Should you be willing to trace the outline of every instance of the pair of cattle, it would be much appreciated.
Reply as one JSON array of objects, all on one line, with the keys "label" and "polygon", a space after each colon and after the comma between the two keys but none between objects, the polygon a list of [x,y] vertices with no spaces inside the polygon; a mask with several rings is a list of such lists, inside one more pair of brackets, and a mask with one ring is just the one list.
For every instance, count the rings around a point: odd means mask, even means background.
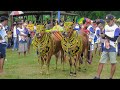
[{"label": "pair of cattle", "polygon": [[[56,70],[57,68],[57,63],[59,55],[61,56],[61,63],[62,61],[63,63],[63,70],[64,68],[64,62],[66,61],[66,57],[68,57],[69,62],[70,66],[70,75],[76,76],[77,61],[78,63],[79,61],[79,67],[80,65],[80,64],[82,60],[82,59],[81,55],[83,54],[86,59],[86,64],[88,60],[88,55],[89,43],[87,34],[85,34],[85,33],[81,31],[80,34],[79,34],[70,27],[66,30],[66,31],[62,33],[58,31],[50,32],[50,33],[43,31],[40,32],[36,34],[33,40],[33,45],[38,52],[38,57],[39,59],[37,60],[41,59],[41,69],[43,74],[43,66],[47,66],[47,72],[45,73],[49,74],[49,70],[50,62],[52,55],[55,55],[56,59]],[[61,55],[60,54],[61,52]]]}]

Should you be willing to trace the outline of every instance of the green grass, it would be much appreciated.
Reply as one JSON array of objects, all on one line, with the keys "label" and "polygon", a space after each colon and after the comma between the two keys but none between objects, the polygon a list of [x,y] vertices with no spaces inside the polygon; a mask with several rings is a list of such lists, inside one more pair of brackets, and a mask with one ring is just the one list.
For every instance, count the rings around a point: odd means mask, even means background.
[{"label": "green grass", "polygon": [[[100,58],[100,56],[96,55],[94,55],[93,61],[92,65],[89,65],[88,64],[86,72],[84,69],[84,65],[80,66],[82,67],[81,71],[78,71],[77,73],[77,77],[69,76],[69,64],[70,63],[66,62],[65,67],[65,71],[62,71],[62,65],[59,59],[58,64],[58,68],[56,71],[55,66],[55,60],[54,55],[52,58],[50,64],[50,75],[43,75],[45,74],[41,75],[40,72],[40,65],[38,63],[35,51],[32,49],[31,48],[31,53],[29,54],[24,58],[23,53],[19,59],[18,56],[17,51],[13,51],[10,49],[8,49],[7,52],[7,61],[5,61],[4,70],[5,73],[4,73],[0,75],[0,79],[93,79],[96,74],[97,69],[99,60]],[[105,64],[101,77],[103,79],[107,79],[109,78],[110,70],[110,63],[109,61]],[[117,61],[118,61],[117,67],[114,77],[115,79],[119,79],[120,77],[120,57],[117,57]]]}]

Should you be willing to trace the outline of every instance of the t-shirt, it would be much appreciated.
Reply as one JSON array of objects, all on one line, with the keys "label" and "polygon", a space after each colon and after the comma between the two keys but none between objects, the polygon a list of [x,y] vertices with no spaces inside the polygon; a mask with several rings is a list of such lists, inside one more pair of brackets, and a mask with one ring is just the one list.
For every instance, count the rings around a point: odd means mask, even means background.
[{"label": "t-shirt", "polygon": [[80,26],[79,25],[75,25],[74,30],[80,30]]},{"label": "t-shirt", "polygon": [[91,44],[94,44],[94,40],[95,34],[94,27],[93,29],[92,25],[89,25],[87,29],[87,31],[88,29],[90,33],[89,34],[89,38],[91,38],[92,39]]},{"label": "t-shirt", "polygon": [[17,37],[16,28],[17,30],[16,26],[14,26],[13,31],[13,37]]},{"label": "t-shirt", "polygon": [[3,42],[7,42],[5,38],[7,35],[6,30],[5,32],[5,28],[0,22],[0,26],[2,27],[0,30],[0,34],[3,40],[1,41]]},{"label": "t-shirt", "polygon": [[21,36],[20,34],[24,35],[28,35],[29,31],[28,33],[28,29],[24,28],[22,28],[22,29],[18,27],[16,31],[17,35],[19,36],[19,40],[20,42],[25,41],[26,41],[26,36]]},{"label": "t-shirt", "polygon": [[106,25],[105,28],[104,34],[105,32],[105,34],[113,39],[115,39],[115,41],[111,40],[112,39],[109,40],[110,46],[110,48],[108,49],[105,48],[105,43],[104,41],[104,46],[103,51],[110,52],[118,52],[116,51],[117,47],[117,41],[116,43],[117,39],[116,37],[119,37],[120,31],[120,30],[116,24],[115,24],[112,26]]},{"label": "t-shirt", "polygon": [[98,27],[96,27],[95,32],[94,42],[96,43],[100,43],[100,28]]}]

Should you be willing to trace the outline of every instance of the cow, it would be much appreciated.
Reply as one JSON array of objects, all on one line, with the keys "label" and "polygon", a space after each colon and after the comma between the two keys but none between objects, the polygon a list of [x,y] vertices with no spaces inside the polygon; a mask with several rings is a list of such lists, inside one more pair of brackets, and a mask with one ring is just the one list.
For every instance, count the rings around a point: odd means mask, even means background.
[{"label": "cow", "polygon": [[[80,65],[82,61],[83,63],[83,56],[84,56],[86,60],[85,61],[85,65],[86,66],[87,66],[87,61],[88,63],[90,62],[89,59],[88,55],[90,46],[89,43],[89,38],[87,34],[83,31],[76,32],[73,28],[73,24],[72,23],[68,25],[65,25],[64,27],[66,31],[63,33],[62,34],[63,37],[61,41],[62,47],[64,51],[65,55],[65,57],[69,57],[70,71],[70,75],[76,76],[77,61],[78,63],[79,61],[79,68],[80,70]],[[72,68],[74,64],[74,71],[72,71]],[[86,67],[85,67],[85,71],[86,69]]]},{"label": "cow", "polygon": [[77,63],[82,51],[83,46],[82,41],[82,37],[79,35],[81,34],[79,34],[74,30],[73,29],[73,24],[71,23],[67,25],[66,23],[64,27],[65,28],[65,32],[62,33],[62,37],[61,44],[64,51],[65,59],[67,56],[69,61],[70,67],[70,75],[72,76],[76,76],[76,73]]},{"label": "cow", "polygon": [[52,55],[55,55],[56,59],[56,70],[57,68],[57,63],[60,51],[61,53],[61,60],[64,61],[63,58],[64,60],[63,55],[64,57],[63,53],[64,55],[62,48],[61,43],[60,45],[61,41],[62,40],[57,40],[57,38],[56,40],[57,36],[55,36],[55,34],[51,32],[45,32],[45,26],[43,25],[39,26],[43,28],[39,29],[39,32],[37,32],[33,40],[33,46],[34,46],[37,51],[38,49],[38,62],[41,58],[41,73],[43,73],[43,66],[45,66],[45,70],[47,65],[47,70],[46,74],[50,74],[49,71],[50,62]]}]

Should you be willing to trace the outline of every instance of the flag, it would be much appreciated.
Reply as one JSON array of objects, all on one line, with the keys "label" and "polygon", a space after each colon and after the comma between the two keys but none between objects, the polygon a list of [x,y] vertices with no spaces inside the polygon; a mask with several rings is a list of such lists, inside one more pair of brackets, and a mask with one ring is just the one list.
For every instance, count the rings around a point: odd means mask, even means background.
[{"label": "flag", "polygon": [[82,18],[78,18],[77,23],[82,24],[84,19],[84,17]]}]

